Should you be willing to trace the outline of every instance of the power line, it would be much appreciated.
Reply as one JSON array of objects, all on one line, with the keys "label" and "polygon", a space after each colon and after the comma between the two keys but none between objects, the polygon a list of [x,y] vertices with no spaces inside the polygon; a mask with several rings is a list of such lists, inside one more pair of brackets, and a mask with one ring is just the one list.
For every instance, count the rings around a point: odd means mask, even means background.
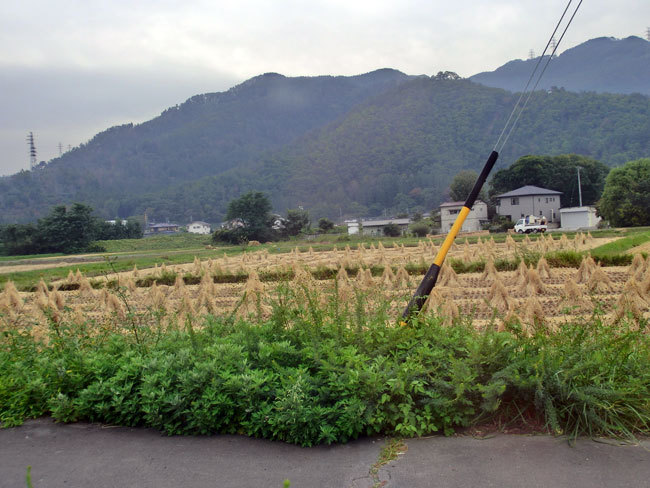
[{"label": "power line", "polygon": [[531,82],[541,63],[548,48],[568,10],[573,0],[569,0],[569,1],[553,31],[544,49],[542,54],[539,58],[526,84],[510,114],[494,146],[493,150],[496,150],[509,125],[523,98],[526,93]]},{"label": "power line", "polygon": [[[554,56],[561,42],[573,20],[577,12],[581,5],[583,0],[580,0],[577,6],[573,12],[559,39],[555,45],[551,53],[547,58],[543,68],[536,81],[532,89],[528,92],[527,97],[518,114],[517,115],[500,147],[496,152],[501,152],[506,144],[509,138],[513,132],[516,126],[521,115],[525,109],[533,93],[537,87],[547,68],[550,62]],[[549,46],[554,36],[555,32],[554,32],[545,49],[544,52],[545,53]],[[562,17],[558,23],[555,30],[558,28],[564,16],[564,12]],[[572,0],[570,0],[565,10],[565,14],[569,7]],[[540,58],[540,62],[544,57],[544,53]],[[530,82],[530,78],[528,84],[527,82],[526,88]],[[537,69],[537,65],[535,69]],[[495,148],[497,147],[495,144]],[[531,77],[532,80],[532,74]],[[521,95],[520,98],[521,101]],[[514,114],[514,108],[513,111]]]}]

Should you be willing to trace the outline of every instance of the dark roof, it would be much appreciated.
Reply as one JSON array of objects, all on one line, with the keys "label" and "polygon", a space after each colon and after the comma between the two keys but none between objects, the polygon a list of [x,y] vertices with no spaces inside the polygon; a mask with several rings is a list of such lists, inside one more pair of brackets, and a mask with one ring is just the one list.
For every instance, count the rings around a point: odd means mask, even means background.
[{"label": "dark roof", "polygon": [[161,228],[174,227],[178,227],[178,225],[177,224],[165,223],[159,223],[155,224],[152,224],[148,227],[153,228]]},{"label": "dark roof", "polygon": [[391,224],[403,225],[407,225],[411,222],[409,218],[398,218],[394,219],[374,220],[368,220],[360,222],[362,226],[366,227],[381,226],[385,226]]},{"label": "dark roof", "polygon": [[[440,206],[441,207],[451,207],[464,206],[465,202],[466,201],[451,201],[447,202],[443,202]],[[485,203],[481,201],[483,200],[476,200],[475,203]]]},{"label": "dark roof", "polygon": [[562,194],[562,192],[546,189],[531,185],[526,185],[515,190],[501,194],[496,196],[496,198],[511,197],[523,196],[538,195],[558,195]]}]

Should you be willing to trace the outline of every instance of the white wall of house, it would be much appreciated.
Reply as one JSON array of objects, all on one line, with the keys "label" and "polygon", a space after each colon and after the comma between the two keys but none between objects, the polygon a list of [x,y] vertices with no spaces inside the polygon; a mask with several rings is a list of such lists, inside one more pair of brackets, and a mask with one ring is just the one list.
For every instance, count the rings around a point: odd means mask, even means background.
[{"label": "white wall of house", "polygon": [[187,229],[189,233],[200,234],[210,234],[210,225],[204,222],[191,222],[187,227]]},{"label": "white wall of house", "polygon": [[514,222],[527,215],[533,215],[537,217],[546,217],[548,222],[559,222],[560,195],[525,195],[527,196],[509,197],[498,198],[496,210],[498,215],[507,216]]},{"label": "white wall of house", "polygon": [[[461,232],[474,232],[482,230],[481,223],[488,220],[488,213],[487,204],[477,199],[461,227]],[[440,205],[441,227],[441,232],[446,234],[450,230],[465,202],[447,202]]]}]

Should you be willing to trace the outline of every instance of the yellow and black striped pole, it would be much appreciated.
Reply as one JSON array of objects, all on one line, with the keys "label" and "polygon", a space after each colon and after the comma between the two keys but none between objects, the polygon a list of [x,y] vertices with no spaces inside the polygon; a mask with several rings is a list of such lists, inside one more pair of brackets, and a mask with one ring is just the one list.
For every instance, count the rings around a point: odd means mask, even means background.
[{"label": "yellow and black striped pole", "polygon": [[470,194],[466,200],[455,221],[444,241],[433,262],[406,308],[403,314],[403,318],[407,318],[419,312],[426,301],[437,280],[440,269],[449,250],[462,226],[465,219],[469,213],[481,189],[498,158],[498,153],[493,150],[490,155]]}]

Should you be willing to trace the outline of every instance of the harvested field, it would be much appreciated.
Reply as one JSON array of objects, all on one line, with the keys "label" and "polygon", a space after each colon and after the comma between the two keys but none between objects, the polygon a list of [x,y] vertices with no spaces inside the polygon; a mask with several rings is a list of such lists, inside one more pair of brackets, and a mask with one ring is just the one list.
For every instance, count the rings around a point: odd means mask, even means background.
[{"label": "harvested field", "polygon": [[[92,283],[79,272],[49,286],[42,282],[32,292],[18,292],[10,283],[0,295],[0,319],[6,327],[30,328],[36,335],[45,331],[48,321],[60,322],[67,320],[92,323],[99,329],[119,327],[136,322],[138,326],[183,324],[188,318],[209,313],[224,316],[266,318],[271,313],[273,301],[282,297],[304,302],[311,298],[322,304],[335,300],[341,307],[356,307],[363,297],[363,307],[385,307],[390,317],[398,317],[439,249],[431,240],[422,240],[417,247],[384,247],[381,243],[319,252],[294,250],[284,254],[270,254],[265,250],[201,261],[197,258],[193,263],[116,273]],[[617,319],[627,315],[637,319],[648,316],[650,301],[650,261],[637,254],[630,265],[602,268],[587,255],[579,268],[552,268],[543,257],[527,268],[521,257],[561,250],[584,250],[606,243],[606,239],[593,239],[590,235],[577,234],[575,239],[542,237],[517,243],[510,237],[498,244],[488,239],[453,246],[425,312],[440,314],[448,324],[460,316],[472,318],[474,326],[502,328],[515,321],[525,328],[544,326],[552,330],[571,318],[596,312]],[[457,274],[448,264],[450,259],[465,263],[482,263],[481,272]],[[494,263],[500,260],[520,261],[508,271],[498,271]]]}]

